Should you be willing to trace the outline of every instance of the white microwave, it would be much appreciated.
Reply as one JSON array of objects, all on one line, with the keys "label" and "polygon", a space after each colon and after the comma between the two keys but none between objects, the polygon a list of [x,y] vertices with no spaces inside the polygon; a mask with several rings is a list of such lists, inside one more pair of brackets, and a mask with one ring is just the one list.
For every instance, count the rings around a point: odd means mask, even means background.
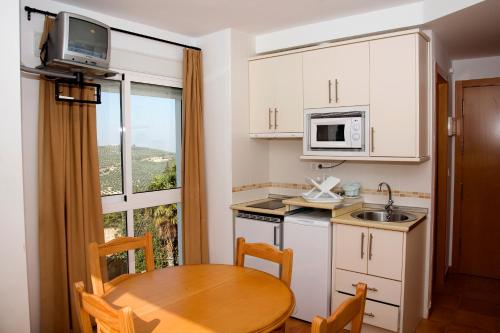
[{"label": "white microwave", "polygon": [[368,106],[359,106],[357,107],[347,107],[316,109],[306,109],[304,113],[304,123],[305,127],[304,144],[304,155],[325,155],[368,156],[368,139],[367,135],[368,129]]}]

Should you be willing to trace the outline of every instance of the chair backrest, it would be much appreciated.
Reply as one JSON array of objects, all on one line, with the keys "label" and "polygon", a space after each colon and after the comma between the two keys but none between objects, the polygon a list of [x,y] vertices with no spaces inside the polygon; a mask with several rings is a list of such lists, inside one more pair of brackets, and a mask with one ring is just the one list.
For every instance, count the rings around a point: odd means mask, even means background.
[{"label": "chair backrest", "polygon": [[363,283],[358,283],[356,287],[356,295],[343,302],[331,316],[327,319],[317,316],[313,319],[311,333],[334,333],[343,332],[346,325],[351,321],[351,333],[360,333],[363,321],[367,289],[367,285]]},{"label": "chair backrest", "polygon": [[244,266],[245,255],[252,256],[271,261],[281,265],[281,279],[289,288],[291,283],[293,256],[293,251],[290,249],[285,249],[281,251],[268,244],[262,243],[246,243],[244,238],[240,237],[237,240],[237,247],[236,266]]},{"label": "chair backrest", "polygon": [[152,236],[148,231],[143,237],[120,237],[103,244],[97,244],[96,242],[90,243],[88,248],[89,256],[91,278],[94,295],[103,295],[107,288],[124,280],[129,274],[122,275],[107,283],[103,283],[103,275],[101,269],[101,263],[100,258],[108,255],[130,250],[143,248],[145,252],[146,271],[150,271],[154,270],[154,261],[152,241]]},{"label": "chair backrest", "polygon": [[116,310],[99,296],[90,294],[85,292],[84,283],[80,281],[74,284],[73,293],[74,294],[75,306],[79,321],[82,333],[93,333],[90,316],[94,317],[98,326],[98,332],[115,333],[135,333],[132,310],[128,307]]}]

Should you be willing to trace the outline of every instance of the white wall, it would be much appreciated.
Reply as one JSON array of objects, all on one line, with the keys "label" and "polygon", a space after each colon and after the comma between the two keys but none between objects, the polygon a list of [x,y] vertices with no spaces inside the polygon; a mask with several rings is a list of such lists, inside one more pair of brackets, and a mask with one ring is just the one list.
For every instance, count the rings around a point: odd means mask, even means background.
[{"label": "white wall", "polygon": [[232,249],[233,244],[231,223],[232,213],[230,209],[232,192],[231,139],[231,30],[228,29],[201,37],[199,44],[203,51],[204,118],[207,191],[209,246],[210,263],[224,263],[229,264],[233,262]]},{"label": "white wall", "polygon": [[488,78],[500,77],[500,56],[493,56],[495,57],[477,58],[471,59],[455,60],[452,62],[453,74],[453,82],[460,80],[466,80]]},{"label": "white wall", "polygon": [[346,17],[329,20],[295,27],[272,32],[256,36],[256,53],[265,53],[279,50],[341,39],[350,38],[357,36],[392,30],[403,29],[418,26],[485,0],[421,0],[413,3]]},{"label": "white wall", "polygon": [[432,180],[431,185],[431,198],[429,216],[431,216],[431,223],[428,224],[426,234],[426,248],[427,252],[426,257],[426,275],[425,284],[427,292],[425,302],[429,307],[432,294],[433,261],[434,251],[434,241],[435,223],[434,219],[435,209],[435,198],[436,160],[435,156],[436,152],[436,109],[436,80],[437,76],[436,69],[437,65],[444,73],[440,73],[449,79],[447,75],[451,66],[451,62],[448,53],[438,37],[431,31],[424,31],[431,39],[430,59],[429,90],[429,108],[431,111],[431,115],[429,118],[429,133],[431,145],[432,169],[429,176]]},{"label": "white wall", "polygon": [[2,3],[2,10],[0,16],[0,28],[2,32],[2,60],[0,64],[0,75],[1,81],[0,98],[2,102],[2,120],[0,124],[0,182],[2,190],[0,194],[0,209],[2,213],[2,231],[0,235],[0,251],[3,255],[0,271],[1,280],[0,287],[1,300],[0,305],[0,332],[30,332],[27,274],[25,241],[22,159],[21,114],[20,77],[19,71],[20,55],[19,10],[19,1],[7,1]]},{"label": "white wall", "polygon": [[[232,103],[231,107],[232,119],[232,187],[248,184],[262,183],[269,181],[268,159],[269,145],[267,140],[258,140],[249,138],[249,104],[248,95],[249,91],[248,78],[248,58],[254,55],[255,46],[253,36],[232,29],[231,38],[231,97]],[[256,189],[256,190],[233,193],[233,202],[246,201],[263,197],[267,195],[267,189]]]},{"label": "white wall", "polygon": [[423,6],[424,14],[424,21],[428,22],[450,14],[478,3],[479,3],[485,0],[455,0],[451,1],[447,0],[424,0],[424,8]]},{"label": "white wall", "polygon": [[[31,325],[31,333],[39,332],[40,314],[38,231],[37,156],[38,102],[38,81],[36,76],[23,74],[21,80],[22,92],[22,112],[23,166],[25,209],[26,241],[26,247],[28,266],[28,277]],[[112,32],[111,67],[116,70],[129,70],[158,75],[182,78],[182,48],[120,33]],[[21,6],[27,5],[54,12],[66,10],[98,19],[109,25],[124,29],[196,46],[196,40],[190,37],[177,34],[109,16],[48,0],[21,1]],[[38,42],[43,29],[44,16],[33,14],[31,21],[27,20],[24,10],[15,17],[21,18],[21,61],[28,66],[35,66],[39,64],[38,51]]]}]

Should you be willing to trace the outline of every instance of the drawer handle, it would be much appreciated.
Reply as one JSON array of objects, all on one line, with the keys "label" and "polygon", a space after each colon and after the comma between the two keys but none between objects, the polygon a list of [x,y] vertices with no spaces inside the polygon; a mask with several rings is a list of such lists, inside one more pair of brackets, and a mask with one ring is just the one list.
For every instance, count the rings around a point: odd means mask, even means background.
[{"label": "drawer handle", "polygon": [[[376,288],[371,287],[367,287],[367,290],[375,292],[378,292],[378,289]],[[352,287],[357,287],[357,284],[352,284]]]},{"label": "drawer handle", "polygon": [[371,317],[372,318],[376,316],[371,312],[368,313],[366,312],[363,314],[368,317]]}]

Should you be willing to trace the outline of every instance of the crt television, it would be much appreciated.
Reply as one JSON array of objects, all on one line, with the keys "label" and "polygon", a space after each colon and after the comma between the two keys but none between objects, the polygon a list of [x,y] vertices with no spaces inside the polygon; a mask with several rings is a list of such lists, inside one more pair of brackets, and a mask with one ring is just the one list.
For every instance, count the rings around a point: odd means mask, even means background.
[{"label": "crt television", "polygon": [[49,32],[49,37],[47,43],[47,57],[46,61],[50,62],[55,59],[67,61],[105,68],[109,68],[111,40],[111,32],[110,27],[96,20],[77,14],[66,12],[59,12],[53,26]]}]

